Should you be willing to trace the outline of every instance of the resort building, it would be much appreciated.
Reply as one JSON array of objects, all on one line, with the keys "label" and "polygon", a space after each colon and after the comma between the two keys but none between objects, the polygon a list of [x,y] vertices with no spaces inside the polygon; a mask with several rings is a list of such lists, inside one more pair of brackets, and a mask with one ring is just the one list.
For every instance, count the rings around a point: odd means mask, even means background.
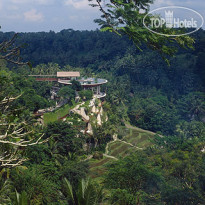
[{"label": "resort building", "polygon": [[36,81],[45,81],[56,82],[60,84],[69,85],[70,85],[73,83],[70,81],[74,80],[78,81],[84,89],[89,89],[93,91],[94,95],[98,98],[102,98],[106,96],[106,93],[101,92],[101,85],[108,83],[106,79],[96,78],[92,78],[80,77],[80,72],[72,71],[59,71],[61,72],[57,72],[56,75],[28,75],[31,77],[35,77]]}]

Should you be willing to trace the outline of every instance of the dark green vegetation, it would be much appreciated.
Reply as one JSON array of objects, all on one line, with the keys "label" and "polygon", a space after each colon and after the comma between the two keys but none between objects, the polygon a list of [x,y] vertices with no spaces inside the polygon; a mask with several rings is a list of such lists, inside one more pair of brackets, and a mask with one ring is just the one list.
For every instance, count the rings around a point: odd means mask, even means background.
[{"label": "dark green vegetation", "polygon": [[[125,38],[122,39],[110,33],[103,33],[99,31],[75,31],[71,29],[67,30],[63,30],[58,33],[52,32],[52,31],[48,33],[44,32],[36,33],[25,33],[19,34],[19,38],[18,38],[16,43],[25,45],[22,51],[21,55],[24,60],[28,60],[32,62],[33,66],[43,63],[48,64],[46,63],[52,62],[57,63],[62,66],[69,65],[77,67],[77,66],[81,66],[85,67],[90,66],[98,67],[98,61],[103,61],[105,62],[114,58],[118,54],[123,55],[126,51],[126,47],[132,44]],[[4,33],[0,32],[0,41],[11,38],[15,33]]]},{"label": "dark green vegetation", "polygon": [[183,33],[182,29],[168,29],[165,27],[158,28],[154,31],[173,36],[170,38],[168,38],[162,35],[158,35],[150,31],[144,26],[144,22],[149,27],[151,20],[154,16],[149,13],[150,5],[154,3],[154,0],[127,1],[121,0],[111,0],[106,2],[106,4],[100,0],[88,0],[92,3],[90,5],[93,7],[97,7],[101,13],[101,19],[95,19],[95,22],[101,26],[101,31],[107,31],[114,32],[120,36],[126,36],[133,41],[136,47],[140,50],[145,46],[153,50],[158,52],[164,59],[169,64],[168,56],[172,56],[178,51],[178,47],[189,48],[193,48],[194,39],[187,35],[175,36],[174,35]]},{"label": "dark green vegetation", "polygon": [[[205,114],[205,54],[205,32],[201,30],[195,35],[196,41],[195,50],[179,50],[175,58],[170,58],[170,68],[158,54],[144,47],[143,53],[137,50],[132,43],[125,38],[120,39],[116,34],[96,32],[66,30],[59,32],[19,34],[18,44],[29,43],[22,51],[22,57],[33,62],[34,68],[13,66],[1,60],[0,75],[0,101],[6,96],[20,96],[10,104],[7,122],[30,121],[28,132],[31,126],[35,133],[44,133],[43,139],[50,139],[45,143],[38,145],[23,147],[19,150],[18,155],[29,159],[20,166],[12,168],[8,166],[0,167],[0,204],[24,204],[42,204],[100,204],[134,205],[161,204],[205,204],[205,157],[204,153],[205,141],[205,126],[204,122]],[[88,108],[88,100],[92,97],[92,93],[80,90],[82,89],[75,81],[71,87],[64,86],[60,88],[58,100],[67,100],[67,104],[53,112],[44,115],[45,126],[33,126],[36,122],[32,117],[33,113],[40,109],[55,106],[55,101],[50,99],[50,90],[54,83],[36,82],[31,78],[27,78],[27,74],[53,74],[58,70],[78,70],[84,75],[94,77],[98,76],[109,80],[105,88],[107,95],[103,108],[108,115],[108,121],[101,127],[95,127],[93,136],[85,135],[80,131],[85,129],[85,124],[74,114],[70,114],[69,110],[78,103],[74,103],[75,90],[79,90],[79,94]],[[11,37],[12,33],[0,33],[0,41]],[[72,119],[72,125],[59,119],[68,114],[68,119]],[[2,107],[0,114],[1,119],[5,118],[5,107]],[[13,147],[1,145],[1,153]],[[118,137],[117,141],[111,142],[113,133],[117,133]],[[95,158],[85,160],[88,156],[94,154]],[[88,149],[84,148],[85,143],[90,145]],[[0,133],[6,131],[2,127]],[[153,132],[158,133],[157,137]],[[20,201],[16,199],[20,196]],[[91,180],[86,179],[90,176]]]}]

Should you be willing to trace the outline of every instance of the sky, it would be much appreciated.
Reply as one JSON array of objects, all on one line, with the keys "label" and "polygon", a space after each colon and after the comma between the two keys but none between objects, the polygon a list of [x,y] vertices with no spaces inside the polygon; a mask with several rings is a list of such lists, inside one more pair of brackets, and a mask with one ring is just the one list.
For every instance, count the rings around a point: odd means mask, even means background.
[{"label": "sky", "polygon": [[[58,32],[64,29],[85,30],[95,30],[99,26],[94,22],[94,19],[99,18],[101,14],[98,8],[94,8],[90,6],[88,0],[0,0],[0,23],[1,27],[0,31],[6,32],[10,31],[21,32],[29,32],[48,31],[52,30],[53,31]],[[201,14],[205,19],[205,0],[155,0],[155,1],[151,8],[153,9],[158,8],[164,6],[182,6],[190,8],[195,10]]]}]

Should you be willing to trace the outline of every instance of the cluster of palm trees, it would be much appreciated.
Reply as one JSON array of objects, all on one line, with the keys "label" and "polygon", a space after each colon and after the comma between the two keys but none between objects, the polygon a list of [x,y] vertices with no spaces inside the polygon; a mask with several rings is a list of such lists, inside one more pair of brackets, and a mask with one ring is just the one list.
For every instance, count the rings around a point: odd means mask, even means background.
[{"label": "cluster of palm trees", "polygon": [[[70,181],[65,178],[63,179],[64,189],[63,193],[61,193],[66,200],[68,204],[77,205],[97,205],[101,203],[103,199],[103,190],[92,182],[90,178],[85,179],[81,179],[77,187],[72,186],[70,182]],[[10,179],[8,179],[1,185],[0,190],[0,204],[3,205],[9,205],[7,204],[16,205],[29,205],[30,201],[26,191],[22,191],[20,194],[15,188],[14,192],[14,188]],[[11,193],[13,193],[13,195],[12,200],[10,197]]]}]

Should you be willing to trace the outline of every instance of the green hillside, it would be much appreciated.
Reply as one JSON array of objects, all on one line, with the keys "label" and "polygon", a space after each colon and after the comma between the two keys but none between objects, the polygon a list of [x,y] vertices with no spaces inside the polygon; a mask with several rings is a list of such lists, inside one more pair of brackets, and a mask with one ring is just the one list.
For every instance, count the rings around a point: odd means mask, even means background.
[{"label": "green hillside", "polygon": [[125,157],[138,150],[141,150],[148,147],[152,145],[152,141],[150,140],[154,138],[155,133],[134,127],[131,126],[126,124],[126,126],[122,127],[119,128],[119,132],[124,134],[124,136],[122,136],[122,139],[118,139],[110,142],[107,145],[106,149],[105,154],[102,159],[98,160],[94,159],[89,159],[89,164],[90,176],[99,182],[102,180],[103,175],[106,171],[107,170],[106,166],[114,161]]}]

